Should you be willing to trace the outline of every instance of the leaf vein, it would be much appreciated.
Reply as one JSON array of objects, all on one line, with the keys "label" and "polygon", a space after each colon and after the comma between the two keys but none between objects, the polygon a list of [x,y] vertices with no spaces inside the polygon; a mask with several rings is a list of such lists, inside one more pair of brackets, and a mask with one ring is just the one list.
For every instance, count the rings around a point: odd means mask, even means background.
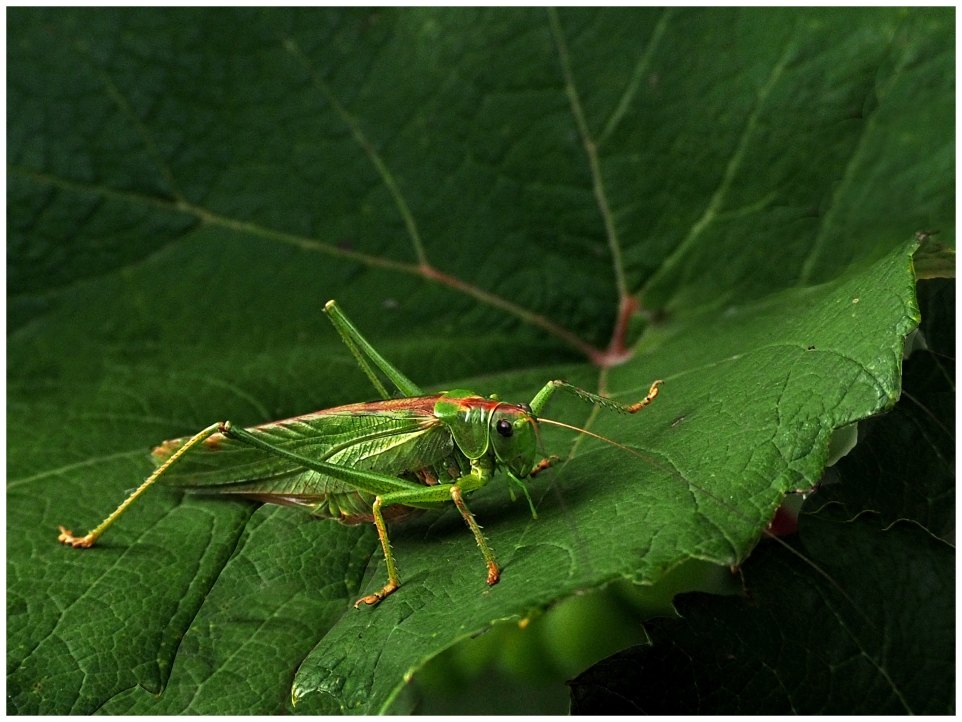
[{"label": "leaf vein", "polygon": [[601,359],[604,355],[597,349],[567,329],[555,323],[546,317],[474,285],[437,271],[429,266],[421,266],[338,247],[332,244],[296,234],[264,227],[258,224],[226,217],[193,204],[181,202],[176,203],[137,194],[113,190],[102,186],[71,181],[7,164],[8,171],[33,180],[41,184],[50,185],[77,192],[103,195],[136,203],[152,205],[166,210],[192,215],[208,225],[217,226],[245,234],[294,246],[304,250],[317,252],[370,266],[421,277],[426,280],[443,285],[465,294],[484,304],[497,308],[553,335],[594,361]]},{"label": "leaf vein", "polygon": [[105,92],[132,124],[140,136],[145,148],[176,199],[182,202],[186,200],[179,188],[169,165],[162,155],[150,130],[140,118],[105,68],[96,64],[88,52],[80,42],[74,42],[74,50],[101,80],[104,86]]},{"label": "leaf vein", "polygon": [[[802,266],[797,285],[805,285],[810,283],[813,277],[815,264],[821,255],[825,245],[827,236],[840,206],[840,200],[849,190],[855,181],[857,168],[861,163],[867,147],[867,140],[876,126],[878,107],[865,122],[856,144],[848,160],[840,182],[832,195],[830,204],[825,214],[821,216],[819,228],[808,255]],[[893,75],[890,86],[895,82],[907,65],[910,53],[905,52]]]},{"label": "leaf vein", "polygon": [[691,227],[681,242],[664,261],[658,271],[651,277],[641,290],[642,295],[657,280],[680,264],[683,258],[708,226],[716,219],[731,185],[740,168],[750,140],[754,135],[761,114],[769,95],[779,80],[793,54],[794,44],[790,42],[786,46],[780,58],[773,67],[765,83],[759,91],[734,151],[730,157],[721,180],[701,216]]},{"label": "leaf vein", "polygon": [[138,449],[103,456],[95,457],[41,472],[28,477],[24,477],[9,481],[6,487],[8,491],[12,489],[37,480],[51,476],[55,476],[66,472],[89,466],[93,466],[120,458],[125,458],[135,456],[145,456],[145,449]]},{"label": "leaf vein", "polygon": [[605,188],[604,180],[597,152],[597,147],[586,121],[574,79],[567,47],[556,9],[547,7],[549,22],[565,80],[565,87],[573,115],[588,159],[594,193],[604,225],[612,260],[615,279],[620,300],[628,296],[627,284],[624,273],[619,238]]},{"label": "leaf vein", "polygon": [[672,8],[664,8],[649,41],[648,46],[636,65],[631,78],[597,142],[599,147],[605,143],[620,123],[639,88],[642,77],[647,71],[655,51],[659,44],[666,27],[669,18],[672,13]]},{"label": "leaf vein", "polygon": [[364,133],[357,118],[350,113],[335,95],[330,87],[320,76],[310,59],[291,36],[285,37],[278,31],[284,49],[294,57],[302,66],[314,85],[348,128],[353,138],[375,168],[382,181],[388,190],[403,221],[412,244],[419,266],[429,266],[422,239],[413,214],[393,174],[377,150]]}]

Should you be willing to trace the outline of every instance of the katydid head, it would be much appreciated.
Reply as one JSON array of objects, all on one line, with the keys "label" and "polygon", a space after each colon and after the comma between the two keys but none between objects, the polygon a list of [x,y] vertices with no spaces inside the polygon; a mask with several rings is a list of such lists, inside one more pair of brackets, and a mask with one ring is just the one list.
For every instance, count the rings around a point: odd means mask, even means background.
[{"label": "katydid head", "polygon": [[489,439],[497,460],[519,479],[527,477],[538,462],[539,439],[537,431],[537,422],[528,409],[510,404],[499,404],[491,415],[489,422]]}]

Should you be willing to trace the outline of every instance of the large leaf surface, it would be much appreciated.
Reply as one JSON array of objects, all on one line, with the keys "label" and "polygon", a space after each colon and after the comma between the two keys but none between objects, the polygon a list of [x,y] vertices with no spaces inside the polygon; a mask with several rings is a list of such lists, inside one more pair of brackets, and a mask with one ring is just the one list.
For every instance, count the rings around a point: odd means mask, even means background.
[{"label": "large leaf surface", "polygon": [[[426,11],[13,11],[9,19],[9,114],[8,705],[16,712],[276,712],[288,706],[293,685],[302,711],[376,711],[389,705],[411,670],[462,636],[617,576],[649,581],[691,556],[731,564],[745,558],[787,490],[810,487],[820,476],[832,430],[891,405],[898,394],[902,340],[917,321],[908,237],[936,227],[954,245],[951,11]],[[374,396],[319,310],[335,296],[380,351],[423,386],[463,386],[520,402],[557,376],[634,401],[663,377],[663,394],[636,418],[595,416],[592,428],[636,449],[643,458],[593,442],[578,444],[574,458],[532,484],[539,520],[495,483],[471,499],[505,571],[501,584],[487,590],[482,559],[456,512],[391,531],[404,586],[378,608],[353,611],[349,603],[384,580],[374,531],[315,522],[299,512],[152,491],[86,553],[55,544],[56,526],[92,527],[149,472],[148,447],[223,419],[255,424]],[[630,361],[601,375],[580,359],[607,344],[623,291],[638,295],[650,321]],[[585,424],[591,409],[559,399],[551,417]],[[570,439],[546,429],[548,451],[566,455]]]},{"label": "large leaf surface", "polygon": [[674,600],[682,620],[654,620],[648,627],[651,644],[632,648],[604,660],[570,682],[574,714],[650,713],[743,714],[781,713],[824,714],[883,713],[950,714],[954,712],[955,642],[955,549],[937,536],[955,534],[954,362],[937,352],[954,336],[954,290],[949,282],[927,281],[920,284],[926,346],[905,360],[902,397],[890,412],[858,424],[859,444],[824,475],[820,488],[803,504],[798,536],[789,541],[804,557],[769,542],[754,552],[742,570],[745,594],[729,597],[687,593]]}]

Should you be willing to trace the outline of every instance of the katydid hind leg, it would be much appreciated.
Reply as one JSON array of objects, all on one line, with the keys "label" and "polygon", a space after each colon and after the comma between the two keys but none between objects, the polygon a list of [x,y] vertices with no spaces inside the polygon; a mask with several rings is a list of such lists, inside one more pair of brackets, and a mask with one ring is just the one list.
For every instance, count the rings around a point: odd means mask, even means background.
[{"label": "katydid hind leg", "polygon": [[378,353],[342,311],[335,301],[331,300],[326,304],[324,309],[335,328],[366,374],[385,399],[391,397],[378,378],[371,364],[381,370],[405,397],[423,396],[424,392],[397,368]]},{"label": "katydid hind leg", "polygon": [[133,492],[99,525],[82,537],[77,537],[69,530],[61,526],[58,541],[75,548],[90,548],[107,528],[142,494],[159,478],[181,459],[185,453],[222,429],[225,424],[219,422],[206,428],[192,437],[156,470]]},{"label": "katydid hind leg", "polygon": [[265,441],[246,430],[227,423],[221,425],[220,430],[225,436],[275,456],[288,460],[302,467],[328,476],[350,485],[358,490],[375,495],[385,495],[386,504],[393,503],[387,501],[387,495],[398,492],[419,492],[437,487],[425,487],[414,482],[380,473],[340,465],[314,459],[292,452]]}]

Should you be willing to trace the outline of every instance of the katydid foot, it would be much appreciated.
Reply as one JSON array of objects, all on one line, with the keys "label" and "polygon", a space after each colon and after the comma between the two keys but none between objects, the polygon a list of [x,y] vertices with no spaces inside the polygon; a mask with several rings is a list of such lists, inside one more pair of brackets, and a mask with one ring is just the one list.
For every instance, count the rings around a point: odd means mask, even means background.
[{"label": "katydid foot", "polygon": [[58,541],[74,548],[89,548],[94,544],[96,537],[89,533],[82,537],[75,537],[71,531],[62,526],[59,526],[60,534],[58,537]]},{"label": "katydid foot", "polygon": [[382,590],[374,594],[366,596],[358,600],[354,605],[354,609],[359,609],[361,604],[373,605],[377,604],[399,588],[399,585],[393,582],[389,582]]},{"label": "katydid foot", "polygon": [[645,398],[638,402],[627,407],[628,412],[633,414],[649,404],[658,396],[658,386],[664,383],[662,380],[655,380],[651,386],[649,392]]},{"label": "katydid foot", "polygon": [[529,474],[530,477],[534,477],[539,473],[551,467],[555,463],[560,460],[557,455],[552,455],[542,460],[533,468]]},{"label": "katydid foot", "polygon": [[495,561],[488,561],[488,571],[487,584],[490,586],[497,584],[500,578],[500,570]]}]

